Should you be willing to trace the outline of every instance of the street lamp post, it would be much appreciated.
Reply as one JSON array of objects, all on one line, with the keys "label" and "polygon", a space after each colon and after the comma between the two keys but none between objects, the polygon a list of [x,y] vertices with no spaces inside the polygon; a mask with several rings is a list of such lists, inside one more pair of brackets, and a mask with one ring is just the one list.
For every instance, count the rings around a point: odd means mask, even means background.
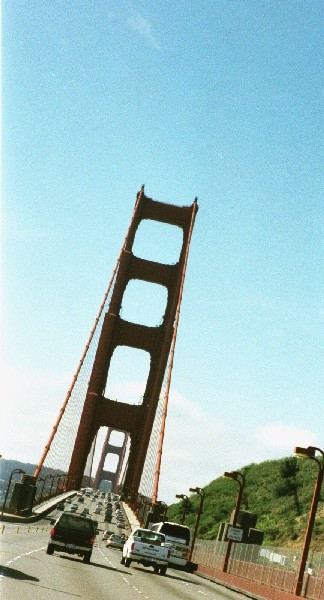
[{"label": "street lamp post", "polygon": [[161,516],[162,520],[165,521],[167,517],[167,511],[168,507],[166,503],[162,501],[159,501],[158,504],[162,505],[164,507],[164,511],[162,515]]},{"label": "street lamp post", "polygon": [[[42,495],[42,491],[39,490],[39,488],[37,488],[37,494],[36,501],[39,502],[41,501]],[[37,484],[43,483],[42,490],[44,485],[45,479],[44,477],[38,477],[37,480]]]},{"label": "street lamp post", "polygon": [[[240,508],[243,492],[245,482],[245,478],[243,474],[237,471],[231,472],[224,472],[224,477],[229,478],[235,481],[239,484],[239,492],[237,498],[236,504],[233,517],[233,525],[236,526],[238,515]],[[229,539],[228,542],[224,560],[223,568],[223,572],[227,572],[232,543],[232,539]]]},{"label": "street lamp post", "polygon": [[54,477],[54,478],[57,477],[57,480],[55,490],[53,493],[53,497],[54,496],[58,495],[58,486],[59,488],[60,479],[61,475],[60,474],[56,474]]},{"label": "street lamp post", "polygon": [[176,494],[176,498],[182,499],[183,501],[183,510],[181,520],[181,524],[183,524],[185,519],[186,514],[189,504],[188,496],[184,494]]},{"label": "street lamp post", "polygon": [[[46,482],[46,480],[53,477],[53,475],[51,474],[49,474],[42,478],[43,483],[41,492],[40,497],[40,503],[43,500],[45,488]],[[47,495],[46,496],[47,498]]]},{"label": "street lamp post", "polygon": [[200,497],[200,502],[197,514],[194,532],[193,535],[191,547],[189,555],[189,561],[191,561],[197,534],[199,522],[202,511],[204,499],[205,494],[203,489],[198,487],[194,488],[189,488],[189,491],[192,492],[197,493]]},{"label": "street lamp post", "polygon": [[[309,551],[312,534],[320,493],[323,480],[324,470],[324,453],[321,449],[310,446],[308,448],[296,447],[295,448],[293,453],[304,458],[308,458],[316,462],[318,466],[318,475],[316,481],[309,516],[308,523],[305,535],[304,542],[295,588],[295,595],[298,596],[301,594],[305,569]],[[315,457],[316,451],[320,452],[322,456],[322,461]]]},{"label": "street lamp post", "polygon": [[3,516],[4,511],[6,504],[7,499],[9,492],[10,487],[13,476],[18,473],[23,474],[26,472],[21,469],[17,468],[18,469],[15,469],[11,472],[7,488],[4,501],[3,503],[1,517]]}]

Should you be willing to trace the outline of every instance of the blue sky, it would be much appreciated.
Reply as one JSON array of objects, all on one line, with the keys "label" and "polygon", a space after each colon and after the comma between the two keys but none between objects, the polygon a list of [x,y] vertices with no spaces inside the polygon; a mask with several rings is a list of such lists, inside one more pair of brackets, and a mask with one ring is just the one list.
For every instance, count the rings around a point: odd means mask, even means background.
[{"label": "blue sky", "polygon": [[[191,486],[204,485],[224,472],[255,462],[291,455],[295,445],[313,445],[323,448],[323,194],[322,59],[323,5],[320,1],[216,0],[166,2],[89,0],[2,0],[2,128],[3,132],[2,221],[2,356],[7,414],[1,429],[2,456],[33,462],[39,459],[78,364],[129,225],[137,193],[143,183],[149,198],[189,206],[197,196],[199,208],[191,245],[176,350],[160,484],[160,497],[168,502]],[[150,238],[157,252],[168,252],[171,241],[162,232]],[[135,390],[140,384],[138,374],[127,384]]]}]

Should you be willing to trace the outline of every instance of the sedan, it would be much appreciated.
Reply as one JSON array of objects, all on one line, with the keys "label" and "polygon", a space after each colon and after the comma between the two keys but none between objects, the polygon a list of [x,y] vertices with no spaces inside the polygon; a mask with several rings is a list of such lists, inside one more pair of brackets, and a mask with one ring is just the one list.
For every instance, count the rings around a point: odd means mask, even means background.
[{"label": "sedan", "polygon": [[107,540],[113,533],[113,531],[107,530],[106,529],[103,533],[102,538],[102,540]]},{"label": "sedan", "polygon": [[122,537],[120,535],[116,534],[112,534],[107,540],[106,547],[110,547],[117,548],[122,550],[124,545],[124,541]]}]

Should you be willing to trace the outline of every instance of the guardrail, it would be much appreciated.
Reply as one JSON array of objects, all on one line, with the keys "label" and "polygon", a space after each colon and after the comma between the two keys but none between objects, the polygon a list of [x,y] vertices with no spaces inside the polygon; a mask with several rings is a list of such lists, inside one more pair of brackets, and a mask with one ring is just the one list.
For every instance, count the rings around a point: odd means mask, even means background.
[{"label": "guardrail", "polygon": [[[272,588],[293,594],[296,581],[301,551],[289,548],[273,548],[241,543],[233,543],[227,573],[244,580],[251,581],[267,588]],[[324,552],[310,552],[310,557],[306,567],[301,596],[310,600],[324,600]],[[197,539],[196,543],[193,558],[205,572],[211,570],[216,578],[218,573],[222,575],[224,559],[227,547],[227,542],[210,541]]]}]

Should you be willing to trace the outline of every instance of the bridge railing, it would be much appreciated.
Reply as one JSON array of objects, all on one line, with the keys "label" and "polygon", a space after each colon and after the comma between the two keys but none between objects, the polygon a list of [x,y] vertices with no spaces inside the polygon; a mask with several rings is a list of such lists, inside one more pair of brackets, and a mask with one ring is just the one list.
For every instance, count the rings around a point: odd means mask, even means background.
[{"label": "bridge railing", "polygon": [[[233,543],[226,575],[232,575],[238,577],[241,581],[245,580],[293,594],[295,586],[300,559],[301,549],[266,547],[249,544]],[[193,559],[204,572],[222,579],[224,559],[227,547],[227,542],[223,542],[198,539],[195,544]],[[314,552],[310,554],[309,562],[306,567],[303,585],[302,596],[311,600],[324,600],[324,552]]]}]

